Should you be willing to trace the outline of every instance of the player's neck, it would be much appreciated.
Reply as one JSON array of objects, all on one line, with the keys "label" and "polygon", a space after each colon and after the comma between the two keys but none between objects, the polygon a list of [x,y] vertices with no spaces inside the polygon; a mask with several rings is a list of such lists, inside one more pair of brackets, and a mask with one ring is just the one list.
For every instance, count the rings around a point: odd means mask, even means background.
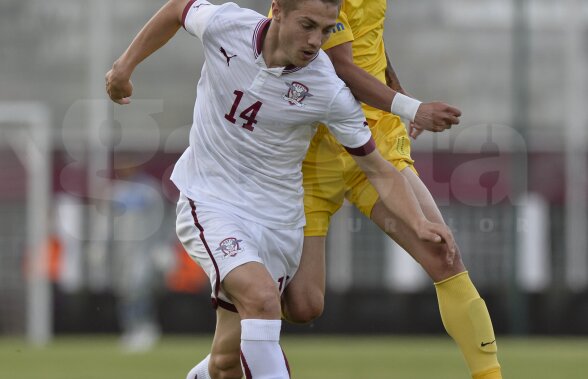
[{"label": "player's neck", "polygon": [[282,49],[280,49],[279,38],[279,24],[272,21],[266,32],[262,36],[263,41],[262,48],[262,53],[265,63],[268,68],[277,67],[284,67],[292,64],[288,60]]}]

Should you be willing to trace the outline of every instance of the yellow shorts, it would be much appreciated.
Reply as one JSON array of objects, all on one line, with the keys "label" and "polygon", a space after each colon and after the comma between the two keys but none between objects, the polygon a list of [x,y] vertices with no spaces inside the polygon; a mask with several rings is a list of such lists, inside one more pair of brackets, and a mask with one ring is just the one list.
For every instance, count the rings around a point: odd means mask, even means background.
[{"label": "yellow shorts", "polygon": [[[312,141],[302,167],[306,224],[304,231],[305,236],[326,236],[331,216],[341,207],[346,198],[369,218],[373,207],[379,197],[377,193],[353,159],[337,141],[325,126],[320,125]],[[378,120],[367,120],[379,152],[400,171],[408,167],[416,173],[410,154],[410,141],[404,124],[398,117],[391,114],[387,114]]]}]

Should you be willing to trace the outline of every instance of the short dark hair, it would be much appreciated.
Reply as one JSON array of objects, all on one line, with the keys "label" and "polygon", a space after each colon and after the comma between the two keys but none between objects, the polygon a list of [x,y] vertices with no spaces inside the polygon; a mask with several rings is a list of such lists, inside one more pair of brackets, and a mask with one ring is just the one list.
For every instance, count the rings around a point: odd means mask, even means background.
[{"label": "short dark hair", "polygon": [[[292,10],[298,9],[297,8],[297,6],[307,0],[277,0],[278,4],[285,14]],[[336,5],[334,6],[340,7],[341,5],[341,1],[343,0],[319,0],[324,3],[329,4]]]}]

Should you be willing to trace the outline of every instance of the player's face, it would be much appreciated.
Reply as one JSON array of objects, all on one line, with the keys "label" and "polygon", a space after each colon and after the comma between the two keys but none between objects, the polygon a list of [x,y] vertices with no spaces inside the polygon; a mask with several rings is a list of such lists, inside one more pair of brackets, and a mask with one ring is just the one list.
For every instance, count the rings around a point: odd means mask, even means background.
[{"label": "player's face", "polygon": [[339,11],[338,7],[332,4],[325,3],[319,0],[305,0],[294,9],[285,14],[281,14],[280,30],[279,37],[280,48],[284,53],[291,64],[301,67],[308,65],[313,58],[318,52],[321,46],[326,42],[330,35],[331,31],[335,26]]}]

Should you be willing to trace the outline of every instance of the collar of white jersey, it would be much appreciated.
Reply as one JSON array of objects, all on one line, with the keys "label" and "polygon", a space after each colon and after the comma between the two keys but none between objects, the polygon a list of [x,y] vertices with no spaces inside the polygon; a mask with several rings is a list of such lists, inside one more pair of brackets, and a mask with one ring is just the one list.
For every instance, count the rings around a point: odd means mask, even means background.
[{"label": "collar of white jersey", "polygon": [[[265,18],[260,20],[255,29],[253,35],[252,42],[252,46],[256,62],[265,64],[264,59],[259,59],[262,53],[262,50],[264,38],[263,39],[264,34],[270,26],[272,19],[270,18]],[[287,74],[295,72],[300,70],[304,67],[300,67],[293,65],[289,65],[281,68],[276,68],[276,71],[281,71],[281,74]],[[318,57],[318,52],[312,59],[311,61]]]}]

